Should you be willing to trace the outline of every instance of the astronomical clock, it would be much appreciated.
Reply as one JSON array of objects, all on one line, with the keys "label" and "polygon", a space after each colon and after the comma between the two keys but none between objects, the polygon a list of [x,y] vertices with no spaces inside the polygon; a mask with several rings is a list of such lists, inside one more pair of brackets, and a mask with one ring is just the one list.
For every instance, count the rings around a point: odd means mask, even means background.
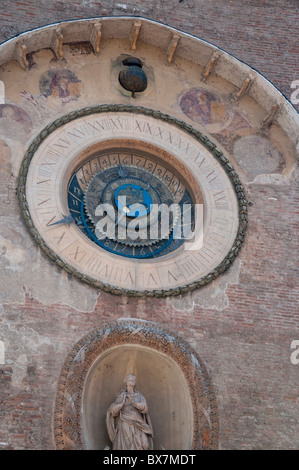
[{"label": "astronomical clock", "polygon": [[226,157],[210,140],[189,125],[170,116],[147,108],[124,105],[105,105],[80,109],[64,116],[47,126],[31,144],[27,151],[21,167],[19,182],[19,197],[24,217],[32,234],[40,246],[56,264],[85,282],[113,293],[143,296],[161,296],[180,294],[207,284],[228,268],[237,254],[243,241],[246,225],[246,200],[239,178]]}]

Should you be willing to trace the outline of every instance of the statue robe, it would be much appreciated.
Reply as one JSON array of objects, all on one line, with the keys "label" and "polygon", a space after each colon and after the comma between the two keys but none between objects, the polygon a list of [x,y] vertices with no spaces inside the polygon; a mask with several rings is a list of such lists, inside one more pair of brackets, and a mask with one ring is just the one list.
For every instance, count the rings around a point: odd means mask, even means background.
[{"label": "statue robe", "polygon": [[148,409],[146,401],[142,394],[138,392],[129,395],[132,402],[133,406],[127,398],[123,406],[119,412],[116,408],[123,400],[125,392],[121,392],[117,396],[115,401],[108,409],[106,418],[108,435],[113,445],[112,450],[151,450],[153,447],[153,431],[148,413]]}]

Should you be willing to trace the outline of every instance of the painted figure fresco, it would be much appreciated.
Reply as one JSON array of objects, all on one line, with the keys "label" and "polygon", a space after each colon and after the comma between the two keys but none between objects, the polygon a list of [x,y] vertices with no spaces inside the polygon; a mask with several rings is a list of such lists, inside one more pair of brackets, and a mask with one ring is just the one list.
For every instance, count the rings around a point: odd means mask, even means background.
[{"label": "painted figure fresco", "polygon": [[198,88],[199,89],[192,89],[186,92],[182,97],[180,101],[180,106],[184,114],[192,120],[205,126],[212,124],[221,123],[227,121],[229,117],[222,102],[218,96],[212,92],[207,90]]},{"label": "painted figure fresco", "polygon": [[182,111],[188,118],[204,127],[207,132],[224,137],[238,136],[248,135],[252,126],[251,125],[246,117],[230,103],[213,92],[203,88],[194,88],[184,93],[180,100],[180,106]]},{"label": "painted figure fresco", "polygon": [[80,95],[81,91],[81,81],[77,77],[75,73],[69,70],[63,69],[57,69],[55,70],[50,70],[43,74],[40,79],[39,84],[41,93],[47,98],[49,97],[55,100],[59,100],[63,105],[73,100],[77,100]]}]

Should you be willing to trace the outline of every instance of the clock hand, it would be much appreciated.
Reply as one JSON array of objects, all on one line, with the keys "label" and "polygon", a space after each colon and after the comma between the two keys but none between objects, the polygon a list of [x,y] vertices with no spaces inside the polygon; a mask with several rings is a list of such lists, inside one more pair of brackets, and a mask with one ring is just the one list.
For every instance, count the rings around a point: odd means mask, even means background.
[{"label": "clock hand", "polygon": [[56,222],[49,225],[50,226],[54,225],[67,223],[67,224],[69,227],[71,223],[76,222],[75,220],[70,214],[66,216],[67,215],[61,214],[63,218]]},{"label": "clock hand", "polygon": [[79,225],[83,225],[82,219],[81,221],[78,217],[77,219],[76,217],[75,222],[79,227]]}]

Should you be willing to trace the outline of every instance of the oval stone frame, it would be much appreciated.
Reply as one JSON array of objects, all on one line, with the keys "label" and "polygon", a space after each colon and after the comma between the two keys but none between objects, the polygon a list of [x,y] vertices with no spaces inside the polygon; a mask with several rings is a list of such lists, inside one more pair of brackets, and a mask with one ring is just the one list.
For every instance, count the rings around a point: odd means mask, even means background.
[{"label": "oval stone frame", "polygon": [[[89,284],[114,294],[144,297],[155,297],[184,294],[207,284],[228,269],[238,254],[244,239],[247,225],[247,203],[244,190],[237,174],[228,159],[211,141],[200,132],[189,125],[166,114],[146,108],[123,105],[101,105],[72,112],[49,124],[30,145],[23,159],[19,174],[18,195],[22,213],[29,230],[39,245],[57,265],[73,275]],[[159,272],[161,259],[153,260],[148,264],[142,264],[138,271],[138,265],[135,260],[131,265],[115,256],[109,257],[101,266],[101,276],[93,276],[93,270],[80,266],[79,255],[82,243],[91,250],[88,254],[88,264],[95,266],[94,257],[98,255],[91,251],[96,249],[77,236],[79,231],[74,227],[65,227],[71,237],[75,236],[79,239],[71,245],[70,254],[64,249],[63,257],[55,246],[47,240],[45,227],[49,228],[51,217],[48,222],[44,220],[44,229],[36,216],[39,210],[53,206],[52,198],[57,198],[58,203],[55,203],[56,216],[65,209],[60,201],[66,184],[65,178],[66,170],[58,186],[52,188],[48,198],[44,199],[31,194],[31,189],[48,181],[51,166],[46,166],[44,159],[42,172],[38,175],[35,166],[32,171],[31,163],[38,152],[48,154],[44,149],[50,143],[55,141],[56,149],[63,153],[68,144],[61,138],[64,128],[69,129],[68,134],[72,134],[72,157],[75,162],[79,155],[89,152],[88,148],[81,148],[81,152],[76,151],[78,144],[82,138],[80,127],[69,128],[65,127],[70,123],[76,126],[85,118],[102,115],[104,119],[108,117],[110,128],[104,140],[127,138],[127,128],[117,133],[118,124],[113,121],[116,112],[135,117],[136,134],[140,131],[137,126],[143,121],[143,134],[139,141],[144,145],[154,142],[149,130],[145,129],[147,118],[156,124],[156,139],[163,150],[171,154],[174,147],[172,140],[176,139],[176,147],[179,147],[180,155],[187,154],[186,158],[195,169],[200,168],[200,178],[206,179],[208,206],[212,207],[221,214],[223,191],[218,189],[216,180],[220,174],[229,206],[234,206],[234,210],[226,211],[224,215],[233,226],[232,234],[227,238],[224,250],[219,249],[215,256],[211,255],[208,247],[200,262],[192,258],[189,251],[190,260],[182,269],[182,262],[177,259],[167,259]],[[206,158],[210,160],[204,172],[202,163]],[[213,262],[205,261],[205,257],[214,256]],[[55,160],[56,156],[50,152],[49,157]],[[199,155],[197,144],[204,154]],[[55,236],[59,241],[63,232]],[[70,255],[77,261],[70,263]],[[198,274],[201,264],[203,275]],[[94,122],[90,121],[89,126],[94,128]],[[106,256],[106,252],[102,250],[101,257]],[[180,164],[184,172],[184,163]],[[122,279],[117,279],[121,272]],[[219,242],[220,238],[212,243]],[[55,131],[62,132],[58,135]],[[95,137],[92,143],[96,143]],[[176,161],[176,155],[172,160]],[[146,132],[150,133],[145,137]],[[219,216],[219,226],[221,221]]]},{"label": "oval stone frame", "polygon": [[[112,402],[123,383],[124,375],[130,372],[135,373],[137,378],[137,389],[143,393],[148,401],[150,414],[156,436],[156,448],[161,451],[161,441],[173,426],[173,436],[168,439],[169,450],[182,446],[189,449],[206,450],[217,450],[219,446],[219,421],[217,405],[211,380],[204,364],[195,351],[178,335],[156,323],[129,318],[106,324],[93,329],[74,345],[63,364],[58,383],[54,412],[54,438],[57,450],[92,450],[109,449],[110,442],[103,435],[106,426],[105,415],[107,408]],[[167,377],[171,378],[175,371],[175,380],[180,376],[180,383],[175,393],[169,393],[169,385]],[[130,360],[125,369],[114,369],[122,355],[127,350]],[[157,369],[151,359],[157,355]],[[183,409],[184,419],[180,419],[180,405]],[[91,443],[91,434],[100,437]],[[163,404],[169,401],[168,412]],[[144,372],[140,386],[140,371]],[[181,394],[175,402],[176,393]],[[112,358],[107,362],[108,355]],[[159,370],[167,372],[161,374]],[[187,415],[191,417],[188,422]]]}]

